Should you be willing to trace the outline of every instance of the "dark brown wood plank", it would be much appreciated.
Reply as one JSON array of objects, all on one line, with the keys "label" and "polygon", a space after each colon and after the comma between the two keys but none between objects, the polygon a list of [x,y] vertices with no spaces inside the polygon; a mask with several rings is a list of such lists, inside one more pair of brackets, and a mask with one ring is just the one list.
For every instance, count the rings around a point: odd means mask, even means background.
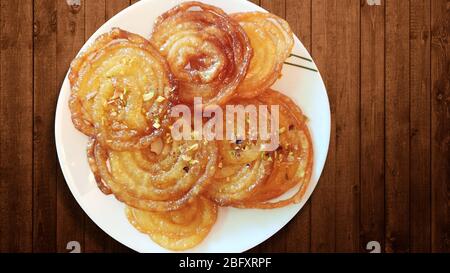
[{"label": "dark brown wood plank", "polygon": [[448,1],[444,0],[431,0],[432,21],[431,26],[432,31],[431,80],[431,99],[432,103],[431,130],[431,146],[432,152],[431,156],[432,202],[432,252],[450,252],[450,153],[449,149],[450,145],[450,71],[450,47],[448,43],[450,31],[450,6]]},{"label": "dark brown wood plank", "polygon": [[[249,252],[253,252],[255,253],[259,252],[260,249],[265,247],[264,245],[266,244],[264,243],[260,245],[259,245],[256,247],[250,250],[249,251]],[[260,5],[261,4],[260,1],[261,0],[248,0],[251,2],[257,5]],[[277,235],[273,236],[274,237]]]},{"label": "dark brown wood plank", "polygon": [[379,242],[384,249],[384,136],[384,92],[385,80],[384,75],[385,67],[384,58],[385,50],[384,46],[385,40],[384,24],[385,22],[385,6],[368,5],[366,1],[362,1],[361,14],[361,164],[361,191],[360,196],[361,200],[360,223],[360,251],[366,251],[367,242],[375,241]]},{"label": "dark brown wood plank", "polygon": [[[259,252],[284,252],[286,249],[286,239],[288,235],[286,227],[278,233],[254,249],[254,251]],[[285,0],[276,0],[272,1],[262,0],[259,3],[261,7],[272,13],[277,15],[284,19],[285,17],[285,7],[286,3]]]},{"label": "dark brown wood plank", "polygon": [[335,80],[336,90],[336,175],[335,179],[336,191],[336,252],[351,252],[359,250],[359,215],[360,203],[359,199],[360,175],[360,63],[360,0],[339,0],[337,6],[337,46],[333,51],[338,57],[339,64]]},{"label": "dark brown wood plank", "polygon": [[[281,236],[284,241],[286,252],[310,252],[311,232],[311,203],[309,200],[301,210],[299,214],[291,220],[289,224],[284,228]],[[311,51],[311,16],[312,0],[286,0],[286,19],[289,23],[293,31],[310,53]]]},{"label": "dark brown wood plank", "polygon": [[430,252],[431,220],[431,208],[430,199],[431,195],[430,166],[430,61],[430,1],[424,0],[410,0],[410,78],[410,147],[410,252]]},{"label": "dark brown wood plank", "polygon": [[[57,0],[57,66],[56,71],[58,86],[61,86],[71,62],[78,52],[84,43],[85,38],[84,21],[84,16],[85,4],[82,0],[80,6],[69,6],[66,1],[61,1]],[[57,180],[57,252],[69,252],[66,248],[69,241],[76,241],[80,243],[82,248],[84,247],[84,213],[77,203],[70,191],[65,181],[60,169],[58,169]]]},{"label": "dark brown wood plank", "polygon": [[59,92],[59,88],[56,77],[56,15],[56,0],[34,0],[34,114],[34,158],[33,162],[34,182],[33,229],[33,252],[56,252],[56,174],[57,160],[55,144],[53,135],[54,127],[55,106]]},{"label": "dark brown wood plank", "polygon": [[105,246],[105,237],[109,235],[104,232],[86,215],[85,214],[84,239],[84,251],[87,253],[100,253],[107,252]]},{"label": "dark brown wood plank", "polygon": [[[312,199],[285,228],[254,251],[317,251],[321,252],[364,250],[368,241],[379,241],[388,252],[401,251],[450,251],[450,225],[449,100],[450,95],[448,34],[450,13],[447,0],[382,1],[382,6],[368,6],[365,0],[361,1],[361,23],[355,21],[353,1],[323,0],[262,0],[264,6],[287,20],[305,45],[313,49],[313,55],[324,77],[332,106],[332,140],[325,170]],[[34,0],[34,47],[32,30],[33,16],[32,1],[2,1],[0,16],[1,53],[0,58],[0,121],[3,126],[0,135],[1,162],[0,213],[5,216],[0,221],[0,233],[9,235],[0,237],[0,251],[67,252],[66,247],[68,241],[79,241],[86,252],[116,252],[127,249],[110,238],[85,216],[68,190],[60,171],[55,174],[57,164],[53,136],[53,118],[57,95],[70,62],[84,42],[107,18],[134,1],[85,1],[80,10],[68,7],[65,0]],[[354,86],[359,74],[353,69],[358,60],[355,51],[361,49],[361,105]],[[361,173],[360,222],[358,231],[354,222],[357,214],[358,187],[356,181],[359,167]],[[361,47],[354,38],[359,26],[361,31]],[[355,123],[357,110],[360,114],[360,123]],[[360,130],[360,146],[355,133]],[[356,155],[361,148],[361,159]],[[351,111],[348,118],[345,111]],[[384,224],[386,219],[386,237]]]},{"label": "dark brown wood plank", "polygon": [[409,183],[410,177],[409,155],[410,147],[409,134],[410,130],[410,87],[409,82],[410,78],[409,61],[410,56],[409,37],[409,11],[410,5],[408,0],[391,0],[386,2],[386,98],[385,127],[386,131],[385,144],[386,154],[385,171],[386,194],[385,198],[386,206],[386,252],[406,252],[410,250],[409,240],[410,232],[410,213],[409,208],[410,200],[409,196],[410,187]]},{"label": "dark brown wood plank", "polygon": [[327,89],[331,110],[331,133],[329,149],[326,163],[319,182],[312,196],[311,207],[311,252],[334,252],[336,239],[335,229],[336,225],[336,217],[335,210],[336,200],[335,193],[336,189],[335,180],[336,154],[336,118],[337,82],[338,58],[336,54],[337,40],[337,9],[338,1],[322,0],[313,0],[312,5],[312,55],[324,79],[325,85]]},{"label": "dark brown wood plank", "polygon": [[0,247],[0,252],[32,252],[32,207],[33,187],[32,183],[33,169],[33,87],[33,1],[18,1],[1,1],[0,16],[1,20],[0,33],[0,121],[2,127],[0,131]]},{"label": "dark brown wood plank", "polygon": [[[109,19],[130,5],[131,1],[127,0],[106,0],[106,17],[107,21]],[[131,250],[118,242],[109,236],[105,233],[104,234],[105,238],[104,239],[105,251],[108,252],[130,252]]]}]

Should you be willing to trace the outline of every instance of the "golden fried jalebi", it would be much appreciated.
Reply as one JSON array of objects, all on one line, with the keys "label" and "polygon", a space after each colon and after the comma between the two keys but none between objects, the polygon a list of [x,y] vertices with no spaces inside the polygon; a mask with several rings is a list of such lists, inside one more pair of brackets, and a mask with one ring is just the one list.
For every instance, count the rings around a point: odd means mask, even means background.
[{"label": "golden fried jalebi", "polygon": [[194,200],[189,205],[178,210],[167,212],[152,212],[136,209],[131,207],[127,207],[126,212],[128,219],[133,226],[141,232],[147,234],[158,244],[165,248],[173,250],[183,250],[191,248],[199,244],[208,234],[216,220],[217,216],[217,205],[213,202],[203,197],[199,197]]},{"label": "golden fried jalebi", "polygon": [[180,100],[185,103],[191,103],[195,97],[202,97],[205,105],[212,104],[223,104],[233,96],[238,85],[246,75],[252,54],[252,49],[247,36],[242,28],[220,9],[215,7],[198,2],[187,2],[179,5],[161,15],[156,22],[152,35],[151,40],[159,49],[162,55],[166,57],[172,71],[180,84]]},{"label": "golden fried jalebi", "polygon": [[191,141],[174,141],[169,137],[163,140],[158,139],[148,148],[130,151],[117,151],[104,149],[99,143],[91,144],[88,152],[89,162],[96,162],[91,167],[98,184],[104,193],[112,192],[116,198],[130,206],[144,210],[155,211],[166,211],[178,209],[200,194],[210,182],[216,168],[217,148],[215,142]]},{"label": "golden fried jalebi", "polygon": [[[313,154],[311,138],[306,123],[306,119],[296,104],[288,97],[272,90],[267,90],[255,99],[246,101],[241,99],[240,103],[245,105],[247,103],[267,105],[279,105],[279,122],[280,126],[279,135],[280,146],[273,152],[259,152],[260,145],[249,140],[241,141],[231,144],[226,140],[219,144],[219,167],[215,175],[214,183],[209,188],[208,195],[220,205],[234,206],[244,208],[276,208],[299,202],[307,187],[312,172]],[[279,196],[296,186],[300,187],[297,193],[285,200],[274,202],[267,202]]]},{"label": "golden fried jalebi", "polygon": [[73,122],[76,128],[87,135],[96,138],[104,146],[119,150],[146,147],[158,136],[162,134],[168,122],[168,112],[175,98],[175,89],[174,81],[167,63],[157,50],[145,39],[137,35],[116,28],[110,32],[99,37],[89,49],[72,62],[69,78],[71,85],[71,96],[69,104]]},{"label": "golden fried jalebi", "polygon": [[252,46],[254,55],[251,61],[247,75],[237,88],[236,96],[243,98],[252,98],[257,96],[271,86],[280,76],[284,61],[289,57],[294,43],[293,34],[288,23],[284,20],[270,13],[256,12],[249,12],[245,13],[237,13],[229,15],[240,24],[245,31],[249,38]]}]

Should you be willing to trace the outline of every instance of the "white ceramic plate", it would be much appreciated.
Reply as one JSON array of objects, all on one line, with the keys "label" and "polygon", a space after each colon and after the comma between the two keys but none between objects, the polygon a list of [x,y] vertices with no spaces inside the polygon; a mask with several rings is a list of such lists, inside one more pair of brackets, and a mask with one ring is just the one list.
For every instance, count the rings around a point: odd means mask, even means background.
[{"label": "white ceramic plate", "polygon": [[[311,195],[317,183],[324,165],[328,150],[330,131],[330,112],[328,98],[324,84],[320,74],[299,68],[285,65],[282,78],[277,81],[273,88],[279,90],[293,98],[309,118],[309,123],[314,145],[314,165],[311,182],[301,203],[278,209],[268,210],[221,208],[217,221],[207,238],[199,245],[188,252],[243,252],[261,243],[273,235],[291,220],[299,211]],[[67,76],[60,91],[56,112],[55,127],[56,143],[60,164],[67,183],[72,193],[82,208],[93,221],[110,236],[125,245],[139,252],[167,252],[169,251],[157,245],[147,236],[138,232],[126,219],[124,211],[124,205],[112,196],[106,196],[98,189],[88,166],[86,155],[86,146],[88,138],[76,130],[71,121],[68,100],[70,92],[69,82]],[[148,37],[151,33],[153,22],[159,15],[183,1],[179,0],[142,0],[119,13],[100,28],[87,42],[82,50],[90,44],[101,34],[107,32],[113,27],[118,27]],[[220,7],[227,12],[264,11],[262,8],[244,0],[201,0],[202,2]],[[296,37],[293,53],[306,57],[310,57],[309,53]],[[292,59],[291,61],[312,67],[316,67],[313,63]]]}]

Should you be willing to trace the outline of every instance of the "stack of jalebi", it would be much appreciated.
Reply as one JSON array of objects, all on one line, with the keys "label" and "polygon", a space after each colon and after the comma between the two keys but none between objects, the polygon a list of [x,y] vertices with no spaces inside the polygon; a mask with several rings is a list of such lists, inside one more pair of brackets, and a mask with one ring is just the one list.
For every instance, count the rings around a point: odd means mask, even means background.
[{"label": "stack of jalebi", "polygon": [[[87,150],[88,161],[100,190],[106,194],[112,194],[120,201],[126,204],[126,214],[130,222],[141,232],[147,234],[159,245],[172,250],[184,250],[194,247],[204,240],[217,219],[218,206],[268,209],[286,206],[300,201],[310,180],[313,161],[312,143],[304,115],[296,104],[286,96],[269,88],[281,75],[281,69],[293,46],[293,35],[287,22],[269,13],[253,12],[228,15],[219,8],[197,2],[187,2],[177,6],[157,18],[151,37],[147,39],[117,28],[101,36],[83,53],[72,62],[69,78],[71,85],[70,109],[74,126],[90,138]],[[171,131],[176,121],[171,115],[174,106],[184,104],[192,108],[195,97],[202,97],[204,106],[249,105],[279,106],[278,148],[271,151],[262,151],[263,140],[259,139],[234,140],[174,139]],[[296,187],[298,192],[283,200],[271,201]]]}]

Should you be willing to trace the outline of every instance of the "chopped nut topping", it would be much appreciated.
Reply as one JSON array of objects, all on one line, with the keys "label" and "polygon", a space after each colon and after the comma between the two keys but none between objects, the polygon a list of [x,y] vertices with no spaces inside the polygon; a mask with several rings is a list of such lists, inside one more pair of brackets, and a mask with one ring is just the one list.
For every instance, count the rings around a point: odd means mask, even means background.
[{"label": "chopped nut topping", "polygon": [[183,160],[188,162],[191,161],[192,158],[186,155],[182,155],[181,158]]},{"label": "chopped nut topping", "polygon": [[193,151],[197,150],[199,146],[198,143],[196,143],[192,145],[185,150],[187,151]]},{"label": "chopped nut topping", "polygon": [[194,165],[200,162],[197,160],[190,160],[189,163],[190,165]]},{"label": "chopped nut topping", "polygon": [[90,100],[96,96],[97,92],[98,91],[94,91],[86,95],[86,99],[89,100]]},{"label": "chopped nut topping", "polygon": [[167,87],[167,85],[164,89],[164,93],[168,94],[172,93],[175,89],[175,87]]},{"label": "chopped nut topping", "polygon": [[193,131],[191,134],[192,138],[195,139],[199,138],[201,135],[200,136],[200,132],[197,131]]}]

